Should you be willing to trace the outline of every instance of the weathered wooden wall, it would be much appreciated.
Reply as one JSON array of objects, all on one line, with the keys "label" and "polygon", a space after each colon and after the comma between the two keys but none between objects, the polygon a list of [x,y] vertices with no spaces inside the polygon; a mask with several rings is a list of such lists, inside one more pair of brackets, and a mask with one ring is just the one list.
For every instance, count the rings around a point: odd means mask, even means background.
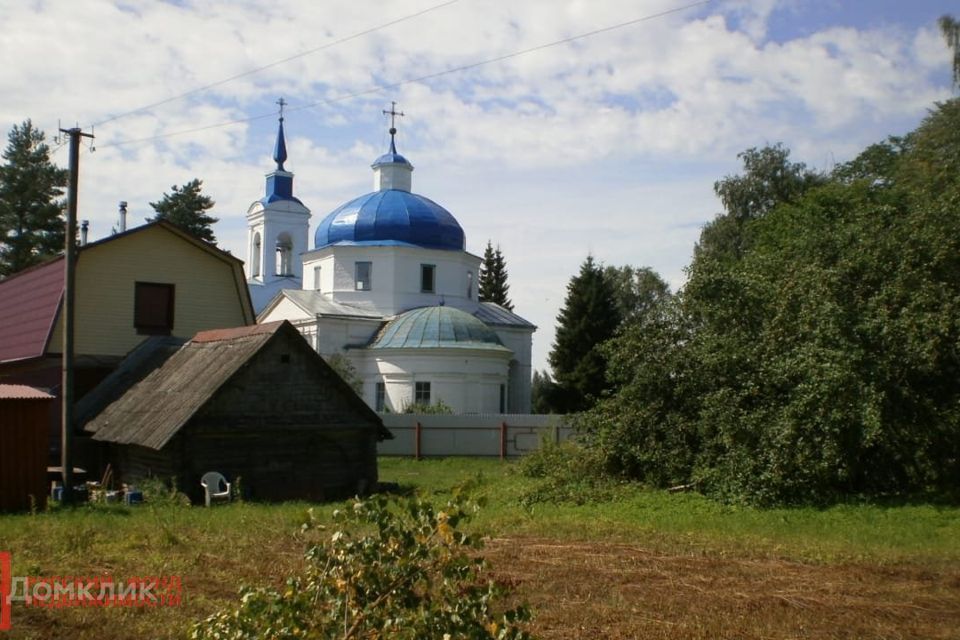
[{"label": "weathered wooden wall", "polygon": [[0,511],[29,509],[33,505],[41,509],[45,506],[48,489],[46,478],[48,451],[48,421],[52,398],[39,399],[1,398],[0,403]]},{"label": "weathered wooden wall", "polygon": [[159,452],[145,447],[113,445],[113,459],[126,481],[146,475],[176,476],[180,489],[196,500],[202,500],[201,475],[217,470],[234,483],[239,476],[245,497],[268,500],[297,499],[320,500],[351,495],[374,489],[377,481],[376,438],[380,427],[375,417],[358,398],[351,401],[332,372],[318,368],[316,353],[292,331],[290,336],[281,333],[213,395],[206,405]]}]

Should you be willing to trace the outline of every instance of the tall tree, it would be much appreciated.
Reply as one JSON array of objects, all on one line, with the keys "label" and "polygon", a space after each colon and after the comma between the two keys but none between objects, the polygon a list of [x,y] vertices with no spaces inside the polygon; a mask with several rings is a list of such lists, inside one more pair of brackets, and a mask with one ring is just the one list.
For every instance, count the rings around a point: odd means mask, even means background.
[{"label": "tall tree", "polygon": [[14,125],[8,136],[8,144],[2,155],[5,163],[0,169],[0,277],[19,271],[61,251],[64,245],[65,224],[63,212],[64,202],[60,199],[67,181],[68,172],[55,166],[51,161],[49,148],[45,143],[44,133],[33,126],[28,118],[20,125]]},{"label": "tall tree", "polygon": [[479,283],[479,300],[489,302],[493,302],[509,310],[513,311],[513,306],[508,296],[509,286],[507,282],[507,272],[505,262],[499,244],[494,251],[491,241],[488,240],[480,270]]},{"label": "tall tree", "polygon": [[582,265],[578,274],[572,278],[567,287],[567,297],[559,315],[555,341],[549,359],[556,382],[564,393],[558,394],[559,406],[551,407],[558,412],[574,412],[589,409],[607,387],[606,372],[606,359],[601,348],[602,344],[614,336],[621,320],[613,289],[601,266],[595,263],[592,256],[588,256]]},{"label": "tall tree", "polygon": [[948,46],[952,49],[953,55],[952,67],[953,75],[953,83],[955,88],[960,88],[960,22],[949,15],[944,15],[939,18],[938,23],[942,34]]},{"label": "tall tree", "polygon": [[746,249],[745,226],[751,221],[761,218],[778,205],[795,202],[810,188],[824,183],[825,177],[821,174],[808,169],[805,164],[790,162],[788,149],[779,143],[773,146],[749,149],[737,155],[743,164],[743,174],[726,177],[714,183],[714,191],[722,202],[725,212],[705,226],[695,250],[695,256],[725,260],[738,260]]},{"label": "tall tree", "polygon": [[172,186],[172,193],[163,195],[162,200],[149,204],[155,211],[157,215],[147,221],[165,220],[206,241],[216,244],[216,240],[211,225],[219,220],[206,214],[215,204],[211,198],[201,193],[202,181],[197,178],[180,187]]},{"label": "tall tree", "polygon": [[606,266],[603,273],[608,278],[613,289],[615,300],[623,323],[635,322],[657,309],[670,294],[669,285],[662,279],[658,273],[649,267],[635,267],[627,265],[619,267]]}]

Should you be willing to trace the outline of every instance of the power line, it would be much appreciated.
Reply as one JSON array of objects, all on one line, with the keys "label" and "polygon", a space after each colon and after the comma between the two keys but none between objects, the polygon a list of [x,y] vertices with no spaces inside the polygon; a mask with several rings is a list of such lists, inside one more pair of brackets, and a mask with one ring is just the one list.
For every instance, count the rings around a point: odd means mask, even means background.
[{"label": "power line", "polygon": [[[708,4],[713,0],[700,0],[696,2],[572,36],[494,57],[428,74],[410,78],[387,84],[380,85],[359,91],[288,108],[288,112],[298,111],[326,104],[330,104],[415,83],[469,70],[502,61],[609,32]],[[142,138],[100,145],[100,147],[120,146],[145,142],[172,137],[274,117],[276,113],[268,113],[244,118]]]},{"label": "power line", "polygon": [[[321,51],[415,18],[456,3],[461,0],[450,0],[442,3],[377,26],[369,28],[315,48],[311,49],[223,79],[147,105],[109,117],[93,125],[94,127],[101,126],[128,116],[148,111],[160,106],[191,96],[228,83]],[[244,121],[232,121],[221,125],[234,124]]]}]

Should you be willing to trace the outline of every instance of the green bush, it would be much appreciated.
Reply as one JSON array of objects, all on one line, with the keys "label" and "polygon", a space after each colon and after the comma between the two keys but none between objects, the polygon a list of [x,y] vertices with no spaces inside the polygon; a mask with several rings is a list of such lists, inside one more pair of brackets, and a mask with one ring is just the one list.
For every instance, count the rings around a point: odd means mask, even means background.
[{"label": "green bush", "polygon": [[608,501],[616,497],[621,482],[602,472],[602,460],[596,448],[589,448],[573,441],[566,441],[558,444],[545,439],[539,449],[521,458],[518,464],[518,470],[522,475],[540,480],[521,495],[521,504],[528,508],[538,503],[569,504],[584,504]]},{"label": "green bush", "polygon": [[[419,498],[385,498],[381,496],[356,501],[349,509],[335,511],[333,530],[325,542],[311,547],[307,553],[308,566],[304,574],[289,578],[284,588],[244,588],[240,606],[234,611],[217,613],[194,627],[191,637],[197,640],[237,640],[305,638],[390,638],[403,639],[438,638],[518,640],[531,638],[519,625],[529,616],[522,606],[497,613],[494,602],[508,591],[491,577],[485,561],[474,553],[483,545],[480,539],[457,528],[471,517],[469,505],[461,504],[456,496],[440,509]],[[302,528],[325,530],[310,519]]]}]

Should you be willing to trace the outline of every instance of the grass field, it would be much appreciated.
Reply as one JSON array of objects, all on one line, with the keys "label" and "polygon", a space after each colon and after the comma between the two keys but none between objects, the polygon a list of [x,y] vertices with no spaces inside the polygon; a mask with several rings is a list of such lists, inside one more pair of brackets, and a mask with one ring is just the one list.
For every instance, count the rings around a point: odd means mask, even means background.
[{"label": "grass field", "polygon": [[[624,487],[613,500],[599,504],[520,506],[520,498],[533,482],[516,474],[513,465],[493,460],[455,459],[421,461],[381,459],[380,478],[443,500],[453,486],[471,479],[488,503],[470,526],[490,537],[484,553],[498,578],[516,586],[516,599],[528,602],[536,613],[531,629],[541,638],[960,638],[960,508],[922,504],[891,506],[853,504],[821,509],[759,510],[724,506],[692,494],[671,494]],[[64,576],[112,575],[119,580],[130,576],[179,575],[184,583],[184,603],[176,608],[41,609],[14,605],[12,638],[183,638],[191,622],[235,603],[240,584],[278,584],[301,566],[304,545],[298,529],[309,507],[323,521],[336,505],[239,503],[210,510],[155,503],[137,507],[97,506],[0,517],[0,551],[12,552],[14,575]]]}]

